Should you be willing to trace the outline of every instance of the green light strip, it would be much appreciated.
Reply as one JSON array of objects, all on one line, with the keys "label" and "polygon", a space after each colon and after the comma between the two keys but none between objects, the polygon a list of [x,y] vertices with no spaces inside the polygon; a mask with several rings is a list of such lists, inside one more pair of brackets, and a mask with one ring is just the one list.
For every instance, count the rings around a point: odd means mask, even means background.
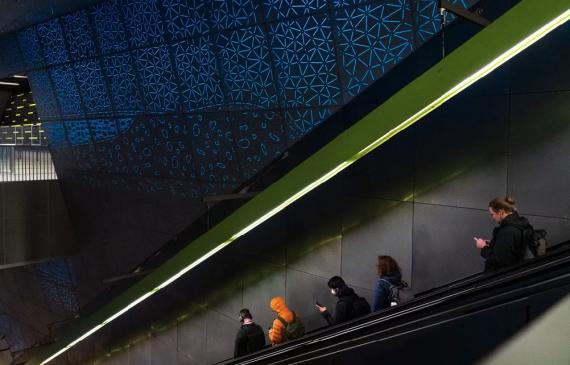
[{"label": "green light strip", "polygon": [[565,22],[570,19],[570,0],[524,0],[432,68],[405,87],[357,123],[283,177],[190,244],[178,254],[85,321],[81,327],[88,330],[79,335],[70,334],[60,341],[68,344],[55,352],[49,348],[50,356],[41,361],[33,359],[31,363],[45,364],[52,360],[166,286],[170,284],[241,236],[250,231],[391,138],[423,117],[466,88],[498,67]]}]

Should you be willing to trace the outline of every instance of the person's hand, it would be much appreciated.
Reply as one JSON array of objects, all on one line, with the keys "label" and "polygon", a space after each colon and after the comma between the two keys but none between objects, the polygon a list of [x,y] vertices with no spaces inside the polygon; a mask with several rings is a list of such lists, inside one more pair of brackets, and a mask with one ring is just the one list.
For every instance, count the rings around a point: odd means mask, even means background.
[{"label": "person's hand", "polygon": [[323,306],[320,306],[315,304],[315,306],[319,311],[321,313],[325,312],[326,310],[327,312],[327,307]]},{"label": "person's hand", "polygon": [[476,237],[474,237],[475,242],[478,249],[483,249],[483,248],[488,246],[488,241],[484,239]]}]

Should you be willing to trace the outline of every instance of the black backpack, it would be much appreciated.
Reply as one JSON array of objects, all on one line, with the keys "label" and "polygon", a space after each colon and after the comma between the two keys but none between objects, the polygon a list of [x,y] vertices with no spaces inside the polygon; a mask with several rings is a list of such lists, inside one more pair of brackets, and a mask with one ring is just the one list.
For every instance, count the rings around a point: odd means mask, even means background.
[{"label": "black backpack", "polygon": [[526,259],[530,259],[542,256],[546,253],[547,240],[546,239],[547,232],[543,229],[533,229],[531,225],[523,227],[525,228],[518,227],[521,231],[522,236],[522,240],[524,244],[524,251],[525,249],[524,258]]},{"label": "black backpack", "polygon": [[355,294],[355,298],[353,302],[352,303],[351,315],[351,319],[366,315],[370,313],[371,313],[371,308],[369,304],[366,299]]},{"label": "black backpack", "polygon": [[285,340],[292,340],[300,338],[304,336],[305,330],[304,326],[300,320],[296,316],[295,312],[292,312],[293,316],[293,320],[290,322],[285,321],[285,319],[278,315],[277,319],[284,325],[284,336]]}]

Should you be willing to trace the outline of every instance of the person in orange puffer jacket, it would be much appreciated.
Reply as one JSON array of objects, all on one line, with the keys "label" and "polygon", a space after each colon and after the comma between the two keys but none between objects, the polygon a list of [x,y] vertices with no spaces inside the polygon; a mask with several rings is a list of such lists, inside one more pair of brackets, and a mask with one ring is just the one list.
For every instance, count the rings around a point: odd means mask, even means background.
[{"label": "person in orange puffer jacket", "polygon": [[[271,309],[279,316],[283,318],[288,324],[293,320],[294,316],[292,311],[288,308],[283,297],[278,296],[271,299],[270,304]],[[285,328],[284,324],[277,318],[274,319],[272,328],[269,331],[268,335],[270,343],[273,345],[281,343],[285,340],[284,334]]]}]

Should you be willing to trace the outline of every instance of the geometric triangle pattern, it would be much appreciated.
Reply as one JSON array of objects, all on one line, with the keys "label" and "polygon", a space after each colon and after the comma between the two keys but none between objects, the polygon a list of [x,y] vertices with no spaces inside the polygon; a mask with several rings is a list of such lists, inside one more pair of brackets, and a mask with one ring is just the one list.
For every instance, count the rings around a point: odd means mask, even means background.
[{"label": "geometric triangle pattern", "polygon": [[[385,74],[441,29],[441,20],[436,0],[122,0],[109,0],[16,32],[18,57],[12,57],[28,74],[39,114],[55,153],[55,163],[61,175],[98,187],[112,184],[114,189],[133,191],[168,191],[189,196],[230,192],[283,154],[285,150],[326,121],[329,116]],[[451,0],[464,7],[470,7],[476,0]]]}]

